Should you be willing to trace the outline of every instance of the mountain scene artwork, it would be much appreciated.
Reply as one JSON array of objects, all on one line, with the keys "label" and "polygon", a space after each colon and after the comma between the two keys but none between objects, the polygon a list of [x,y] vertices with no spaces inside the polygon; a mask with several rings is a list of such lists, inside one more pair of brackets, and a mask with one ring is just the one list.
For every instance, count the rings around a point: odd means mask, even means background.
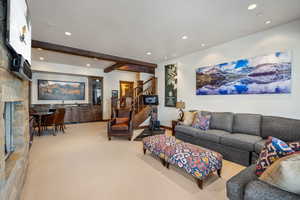
[{"label": "mountain scene artwork", "polygon": [[85,83],[83,82],[60,81],[42,80],[38,80],[38,100],[84,100],[85,98]]},{"label": "mountain scene artwork", "polygon": [[212,66],[203,67],[196,69],[196,95],[223,95],[246,94],[274,94],[291,93],[292,60],[291,51],[285,52],[278,52],[271,54],[247,59],[243,59],[227,63],[224,63]]}]

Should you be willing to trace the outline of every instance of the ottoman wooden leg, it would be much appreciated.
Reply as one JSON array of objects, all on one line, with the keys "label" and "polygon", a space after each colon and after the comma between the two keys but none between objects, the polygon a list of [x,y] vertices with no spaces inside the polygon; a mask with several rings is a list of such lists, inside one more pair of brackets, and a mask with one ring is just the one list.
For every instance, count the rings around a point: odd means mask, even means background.
[{"label": "ottoman wooden leg", "polygon": [[166,168],[169,169],[169,164],[170,163],[166,162]]},{"label": "ottoman wooden leg", "polygon": [[203,180],[197,179],[196,179],[198,187],[202,190],[203,188]]},{"label": "ottoman wooden leg", "polygon": [[166,166],[166,163],[164,159],[160,158],[161,161],[163,166]]},{"label": "ottoman wooden leg", "polygon": [[219,177],[221,177],[222,169],[218,169],[220,170],[217,170],[217,173]]},{"label": "ottoman wooden leg", "polygon": [[143,147],[143,152],[145,156],[147,149]]}]

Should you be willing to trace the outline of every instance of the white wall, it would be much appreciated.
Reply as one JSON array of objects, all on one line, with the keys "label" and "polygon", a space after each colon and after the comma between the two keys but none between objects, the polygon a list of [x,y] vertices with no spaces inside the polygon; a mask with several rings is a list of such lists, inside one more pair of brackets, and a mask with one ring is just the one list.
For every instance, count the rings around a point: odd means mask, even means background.
[{"label": "white wall", "polygon": [[[158,79],[160,101],[159,112],[159,117],[163,125],[170,125],[170,120],[177,118],[178,111],[174,108],[170,108],[164,107],[164,65],[178,63],[178,100],[182,100],[186,102],[186,110],[193,109],[216,111],[225,111],[247,113],[258,113],[266,115],[270,115],[288,117],[300,119],[300,108],[299,104],[300,100],[300,20],[251,35],[201,51],[188,55],[161,63],[156,71]],[[293,55],[292,68],[292,94],[254,95],[201,96],[196,96],[196,74],[195,70],[200,67],[232,61],[242,58],[247,58],[287,50],[292,50]]]},{"label": "white wall", "polygon": [[[85,67],[73,66],[63,64],[42,62],[36,61],[32,61],[32,70],[39,72],[33,73],[33,78],[32,91],[33,89],[32,98],[32,104],[38,103],[42,103],[47,104],[47,101],[42,102],[37,100],[37,92],[36,79],[40,79],[49,77],[49,80],[63,80],[64,78],[68,80],[72,79],[73,80],[81,79],[83,80],[87,80],[87,76],[96,76],[103,77],[103,82],[104,86],[103,91],[103,119],[110,119],[111,94],[111,90],[119,90],[119,80],[130,81],[136,81],[136,74],[132,72],[118,71],[113,71],[109,73],[104,73],[103,69],[97,68],[89,68]],[[62,75],[65,74],[70,74],[79,75],[81,76]],[[88,91],[88,83],[86,88]],[[65,103],[69,103],[66,100]],[[88,94],[88,92],[85,93]]]}]

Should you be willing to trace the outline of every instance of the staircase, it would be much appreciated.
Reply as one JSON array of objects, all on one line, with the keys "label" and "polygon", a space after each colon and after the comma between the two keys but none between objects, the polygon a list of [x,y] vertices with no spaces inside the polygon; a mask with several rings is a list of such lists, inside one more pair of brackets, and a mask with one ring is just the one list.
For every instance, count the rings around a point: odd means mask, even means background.
[{"label": "staircase", "polygon": [[[137,129],[143,122],[149,118],[151,110],[151,107],[149,106],[144,105],[143,100],[143,95],[156,95],[157,93],[157,78],[152,76],[149,80],[145,81],[137,81],[137,87],[134,88],[134,96],[132,100],[129,104],[125,105],[126,108],[124,108],[124,100],[119,99],[117,100],[118,102],[114,104],[118,107],[112,107],[112,109],[114,109],[118,108],[119,110],[126,109],[128,110],[128,108],[133,109],[134,113],[133,125],[134,129]],[[123,108],[119,108],[122,103],[123,101]]]}]

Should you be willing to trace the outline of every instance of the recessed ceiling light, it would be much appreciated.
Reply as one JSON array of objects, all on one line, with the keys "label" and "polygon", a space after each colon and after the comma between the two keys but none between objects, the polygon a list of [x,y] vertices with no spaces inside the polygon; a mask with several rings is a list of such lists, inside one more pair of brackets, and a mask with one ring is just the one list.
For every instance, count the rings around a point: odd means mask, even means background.
[{"label": "recessed ceiling light", "polygon": [[205,47],[206,46],[203,42],[201,45],[201,47]]},{"label": "recessed ceiling light", "polygon": [[42,61],[44,60],[44,57],[42,57],[38,58]]},{"label": "recessed ceiling light", "polygon": [[267,20],[266,22],[265,20],[265,24],[270,24],[271,22],[271,20]]},{"label": "recessed ceiling light", "polygon": [[65,35],[70,36],[73,34],[70,32],[65,32]]},{"label": "recessed ceiling light", "polygon": [[148,55],[149,55],[153,54],[150,52],[145,53]]},{"label": "recessed ceiling light", "polygon": [[184,40],[188,39],[188,36],[184,35],[185,36],[182,36],[183,41]]},{"label": "recessed ceiling light", "polygon": [[92,66],[88,63],[88,64],[85,65],[88,67]]},{"label": "recessed ceiling light", "polygon": [[248,6],[248,10],[254,10],[257,6],[257,4],[251,4]]}]

